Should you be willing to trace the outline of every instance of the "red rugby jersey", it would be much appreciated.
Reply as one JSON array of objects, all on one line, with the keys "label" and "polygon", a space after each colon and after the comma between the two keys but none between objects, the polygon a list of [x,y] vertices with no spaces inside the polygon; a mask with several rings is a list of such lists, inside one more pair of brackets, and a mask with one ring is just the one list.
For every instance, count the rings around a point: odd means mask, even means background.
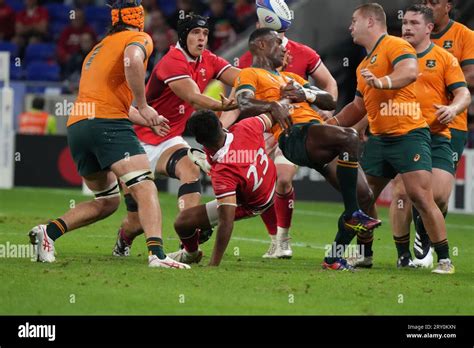
[{"label": "red rugby jersey", "polygon": [[259,117],[253,117],[241,121],[230,127],[225,144],[217,153],[211,153],[205,149],[211,168],[210,177],[216,198],[222,198],[227,196],[236,195],[238,204],[250,210],[257,210],[270,202],[274,194],[276,179],[276,168],[273,162],[266,154],[263,133],[266,129],[263,120]]},{"label": "red rugby jersey", "polygon": [[174,94],[168,84],[173,81],[186,78],[190,78],[196,82],[201,92],[202,93],[210,82],[214,79],[218,79],[225,70],[232,67],[225,59],[221,58],[206,49],[198,59],[193,59],[178,45],[171,47],[170,51],[164,56],[154,68],[146,87],[146,97],[148,104],[169,120],[171,129],[169,135],[162,137],[154,134],[148,127],[138,126],[134,126],[138,137],[141,141],[148,144],[157,145],[171,138],[182,135],[185,129],[187,121],[194,110],[191,105],[187,103]]}]

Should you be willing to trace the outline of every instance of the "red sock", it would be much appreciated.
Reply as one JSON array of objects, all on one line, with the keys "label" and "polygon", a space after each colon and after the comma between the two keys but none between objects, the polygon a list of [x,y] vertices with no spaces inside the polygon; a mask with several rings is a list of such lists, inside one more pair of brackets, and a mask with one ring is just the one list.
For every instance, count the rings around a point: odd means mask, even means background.
[{"label": "red sock", "polygon": [[191,253],[192,252],[196,252],[194,251],[198,250],[199,244],[199,231],[197,228],[195,232],[191,237],[185,239],[181,239],[181,241],[184,246],[185,250]]},{"label": "red sock", "polygon": [[125,241],[128,245],[132,245],[134,238],[135,237],[130,237],[126,234],[124,229],[122,228],[124,227],[120,227],[120,232],[121,238],[125,240]]},{"label": "red sock", "polygon": [[293,187],[290,192],[282,195],[277,193],[274,200],[275,211],[276,209],[277,223],[278,227],[284,228],[288,228],[291,226],[292,214],[293,214],[295,195]]},{"label": "red sock", "polygon": [[261,217],[266,227],[269,234],[270,235],[276,235],[277,231],[277,220],[275,208],[275,205],[270,206],[265,212],[261,214]]}]

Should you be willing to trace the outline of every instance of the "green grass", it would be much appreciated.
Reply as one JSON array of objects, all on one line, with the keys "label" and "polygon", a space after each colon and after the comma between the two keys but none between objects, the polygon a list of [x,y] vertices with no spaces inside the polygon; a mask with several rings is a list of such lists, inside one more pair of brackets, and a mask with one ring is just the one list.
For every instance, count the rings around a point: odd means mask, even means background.
[{"label": "green grass", "polygon": [[[222,265],[218,268],[205,267],[213,243],[203,245],[205,256],[201,264],[188,271],[148,269],[146,259],[146,247],[142,236],[135,241],[131,258],[119,259],[111,256],[117,228],[124,214],[124,204],[113,216],[97,224],[69,233],[56,242],[57,262],[53,264],[34,263],[25,258],[4,258],[0,260],[0,315],[72,315],[87,314],[202,315],[206,314],[251,315],[457,315],[474,314],[474,264],[474,216],[449,214],[447,221],[451,251],[457,247],[457,256],[451,255],[456,267],[456,274],[449,276],[434,275],[428,270],[396,270],[396,252],[390,232],[386,209],[379,209],[385,225],[376,231],[374,268],[353,273],[324,271],[319,267],[324,254],[324,245],[333,241],[337,217],[342,208],[339,204],[297,202],[292,229],[294,257],[290,260],[262,260],[261,255],[267,250],[268,238],[261,220],[257,218],[236,223],[234,233]],[[0,190],[0,245],[28,243],[27,233],[32,226],[58,216],[68,209],[72,201],[78,202],[86,199],[79,191],[19,188],[12,190]],[[167,251],[175,251],[178,243],[171,225],[177,209],[175,196],[159,194],[163,211],[165,247]],[[71,295],[75,296],[75,303],[70,303]]]}]

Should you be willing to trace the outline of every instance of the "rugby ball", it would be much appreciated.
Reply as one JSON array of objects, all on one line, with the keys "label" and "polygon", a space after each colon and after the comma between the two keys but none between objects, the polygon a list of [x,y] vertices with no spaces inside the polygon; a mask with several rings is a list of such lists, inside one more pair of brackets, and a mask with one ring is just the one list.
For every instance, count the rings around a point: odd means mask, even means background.
[{"label": "rugby ball", "polygon": [[256,3],[258,21],[262,27],[267,27],[279,32],[283,32],[287,30],[291,25],[292,19],[292,13],[287,5],[284,0],[257,0]]}]

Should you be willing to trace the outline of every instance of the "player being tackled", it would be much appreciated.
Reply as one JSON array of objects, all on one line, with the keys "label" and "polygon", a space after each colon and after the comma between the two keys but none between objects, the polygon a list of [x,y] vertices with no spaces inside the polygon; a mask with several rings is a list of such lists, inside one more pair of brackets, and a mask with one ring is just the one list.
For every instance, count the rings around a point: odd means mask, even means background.
[{"label": "player being tackled", "polygon": [[200,231],[207,230],[217,225],[216,239],[214,248],[209,265],[218,266],[221,261],[232,234],[234,221],[266,214],[276,214],[272,208],[275,191],[276,171],[274,163],[269,159],[265,151],[265,144],[263,133],[272,127],[272,123],[265,115],[249,118],[234,125],[228,131],[224,130],[218,118],[212,110],[201,110],[194,113],[187,123],[188,130],[204,148],[208,161],[211,165],[210,174],[212,184],[217,200],[181,211],[175,222],[175,228],[185,248],[167,255],[180,262],[189,263],[197,263],[202,259],[202,253],[198,247]]},{"label": "player being tackled", "polygon": [[259,28],[252,33],[249,40],[249,48],[253,57],[252,68],[242,69],[236,83],[236,95],[242,118],[265,113],[271,114],[278,122],[271,130],[285,157],[294,164],[317,170],[327,177],[327,166],[338,156],[335,185],[342,194],[345,208],[338,221],[338,230],[333,248],[322,264],[323,268],[337,270],[351,269],[341,252],[357,232],[370,231],[381,225],[381,221],[370,217],[361,210],[357,198],[357,184],[359,175],[363,176],[359,170],[358,160],[359,140],[357,132],[351,128],[324,125],[323,119],[312,109],[311,103],[324,110],[334,110],[335,102],[331,95],[312,86],[305,80],[296,74],[285,72],[277,72],[284,62],[285,52],[282,40],[275,31],[268,28]]}]

